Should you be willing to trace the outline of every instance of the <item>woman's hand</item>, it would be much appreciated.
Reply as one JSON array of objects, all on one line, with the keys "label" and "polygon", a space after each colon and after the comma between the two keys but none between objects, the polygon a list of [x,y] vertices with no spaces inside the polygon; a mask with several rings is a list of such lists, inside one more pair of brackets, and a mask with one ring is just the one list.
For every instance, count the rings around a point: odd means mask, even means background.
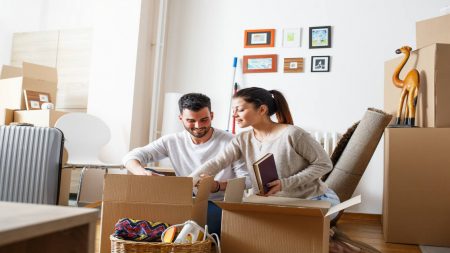
[{"label": "woman's hand", "polygon": [[273,195],[282,190],[281,182],[278,178],[277,180],[267,183],[267,186],[270,187],[269,193],[268,191],[265,195],[265,196],[269,196]]}]

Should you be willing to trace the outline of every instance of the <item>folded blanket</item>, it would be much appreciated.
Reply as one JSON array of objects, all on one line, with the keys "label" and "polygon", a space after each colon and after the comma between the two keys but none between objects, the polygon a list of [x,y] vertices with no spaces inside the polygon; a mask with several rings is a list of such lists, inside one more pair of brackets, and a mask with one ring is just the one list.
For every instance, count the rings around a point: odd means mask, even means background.
[{"label": "folded blanket", "polygon": [[118,239],[138,241],[157,242],[161,242],[161,233],[170,226],[167,223],[157,222],[151,222],[144,220],[136,220],[127,218],[123,218],[118,221],[115,226],[115,231],[113,235]]}]

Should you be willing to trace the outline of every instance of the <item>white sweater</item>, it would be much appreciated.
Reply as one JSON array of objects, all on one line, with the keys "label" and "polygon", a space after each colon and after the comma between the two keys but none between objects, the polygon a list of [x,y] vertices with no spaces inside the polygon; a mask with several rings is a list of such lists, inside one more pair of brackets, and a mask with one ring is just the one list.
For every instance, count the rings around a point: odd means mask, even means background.
[{"label": "white sweater", "polygon": [[[188,176],[197,168],[224,150],[227,145],[229,144],[233,137],[229,132],[214,128],[214,131],[211,137],[206,143],[198,144],[193,143],[189,133],[185,130],[180,132],[163,136],[155,141],[143,147],[134,149],[124,156],[123,161],[124,166],[130,160],[134,159],[145,165],[148,163],[158,161],[168,157],[170,160],[177,176]],[[241,160],[227,165],[224,170],[219,173],[215,176],[215,180],[220,181],[225,181],[232,178],[239,177],[246,177],[246,184],[248,188],[252,186],[249,178],[246,166]],[[210,200],[218,200],[223,199],[224,193],[219,192],[210,195]]]},{"label": "white sweater", "polygon": [[206,173],[213,175],[236,160],[243,159],[247,166],[253,185],[253,192],[259,192],[253,168],[253,163],[268,153],[273,153],[278,174],[282,187],[282,191],[277,194],[277,196],[301,198],[311,198],[324,194],[327,188],[326,184],[321,181],[321,177],[331,170],[332,163],[324,149],[305,131],[297,126],[289,125],[280,133],[275,138],[261,142],[256,139],[252,130],[243,132],[236,136],[223,152],[197,169],[191,176],[198,179],[199,174]]}]

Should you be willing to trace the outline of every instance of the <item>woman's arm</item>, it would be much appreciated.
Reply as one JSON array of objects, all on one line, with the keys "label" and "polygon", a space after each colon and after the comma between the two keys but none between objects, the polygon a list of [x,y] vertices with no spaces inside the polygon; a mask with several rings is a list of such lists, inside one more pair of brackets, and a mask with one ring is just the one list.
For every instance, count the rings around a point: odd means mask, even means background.
[{"label": "woman's arm", "polygon": [[189,176],[194,178],[194,184],[200,179],[200,175],[205,174],[212,176],[214,176],[218,173],[224,168],[230,165],[234,161],[238,160],[241,156],[241,152],[237,140],[234,138],[226,147],[222,152],[218,154],[214,157],[192,172]]},{"label": "woman's arm", "polygon": [[321,177],[327,173],[332,170],[332,163],[328,155],[320,144],[315,141],[310,135],[306,133],[302,133],[295,141],[293,146],[295,149],[296,153],[303,157],[309,164],[306,168],[291,176],[280,180],[282,190],[294,188],[298,187],[305,184],[310,183],[315,180]]}]

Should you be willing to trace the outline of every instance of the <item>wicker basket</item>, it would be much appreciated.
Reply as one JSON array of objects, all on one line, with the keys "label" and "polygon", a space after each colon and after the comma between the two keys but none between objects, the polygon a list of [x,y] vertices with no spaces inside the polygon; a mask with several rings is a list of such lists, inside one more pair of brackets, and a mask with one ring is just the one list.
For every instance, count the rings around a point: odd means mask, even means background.
[{"label": "wicker basket", "polygon": [[111,252],[114,253],[178,253],[210,253],[212,241],[208,239],[200,242],[196,242],[192,244],[188,244],[153,242],[141,242],[131,241],[119,239],[112,235],[110,236],[111,244]]}]

